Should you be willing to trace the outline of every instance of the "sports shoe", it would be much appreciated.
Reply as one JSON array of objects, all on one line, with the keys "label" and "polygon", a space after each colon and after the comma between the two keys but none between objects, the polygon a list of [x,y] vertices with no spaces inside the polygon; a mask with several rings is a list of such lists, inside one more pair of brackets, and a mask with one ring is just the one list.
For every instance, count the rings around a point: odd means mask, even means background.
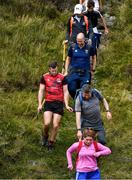
[{"label": "sports shoe", "polygon": [[51,152],[54,148],[54,142],[53,141],[49,141],[48,144],[47,148],[48,146],[48,151],[50,151]]},{"label": "sports shoe", "polygon": [[48,146],[48,136],[46,137],[47,136],[42,136],[42,146]]}]

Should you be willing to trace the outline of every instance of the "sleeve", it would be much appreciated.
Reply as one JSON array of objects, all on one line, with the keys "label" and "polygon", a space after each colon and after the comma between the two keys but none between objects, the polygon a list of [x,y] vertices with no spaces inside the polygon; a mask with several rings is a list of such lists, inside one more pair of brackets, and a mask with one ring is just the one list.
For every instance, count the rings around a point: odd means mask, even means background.
[{"label": "sleeve", "polygon": [[96,89],[92,89],[92,94],[93,94],[101,101],[103,101],[103,97],[104,98],[102,94]]},{"label": "sleeve", "polygon": [[42,76],[39,82],[40,84],[44,84],[45,86],[45,81],[44,76]]},{"label": "sleeve", "polygon": [[65,76],[62,81],[62,85],[67,85],[67,78]]},{"label": "sleeve", "polygon": [[112,153],[111,152],[110,148],[109,148],[105,146],[100,143],[97,143],[98,147],[98,150],[100,151],[96,152],[97,157],[102,156],[108,155]]},{"label": "sleeve", "polygon": [[72,57],[73,53],[72,46],[70,46],[70,48],[68,50],[68,56],[71,57]]},{"label": "sleeve", "polygon": [[81,112],[81,104],[79,96],[79,94],[75,100],[75,112]]},{"label": "sleeve", "polygon": [[72,153],[76,151],[78,147],[79,143],[80,142],[77,142],[73,144],[67,149],[66,154],[68,165],[69,166],[73,165],[72,164]]}]

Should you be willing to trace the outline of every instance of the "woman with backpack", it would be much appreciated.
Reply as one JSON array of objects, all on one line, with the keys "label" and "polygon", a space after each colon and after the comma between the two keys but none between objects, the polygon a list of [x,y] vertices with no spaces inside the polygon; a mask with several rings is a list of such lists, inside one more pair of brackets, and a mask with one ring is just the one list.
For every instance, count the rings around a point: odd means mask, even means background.
[{"label": "woman with backpack", "polygon": [[69,170],[73,170],[72,157],[72,153],[76,152],[77,153],[76,162],[76,180],[80,180],[81,179],[85,180],[90,179],[101,179],[100,175],[100,171],[98,166],[97,163],[97,159],[98,157],[107,155],[111,154],[111,150],[107,147],[93,140],[96,134],[94,130],[88,128],[83,130],[83,140],[75,143],[71,145],[68,149],[66,153],[68,164],[68,168]]}]

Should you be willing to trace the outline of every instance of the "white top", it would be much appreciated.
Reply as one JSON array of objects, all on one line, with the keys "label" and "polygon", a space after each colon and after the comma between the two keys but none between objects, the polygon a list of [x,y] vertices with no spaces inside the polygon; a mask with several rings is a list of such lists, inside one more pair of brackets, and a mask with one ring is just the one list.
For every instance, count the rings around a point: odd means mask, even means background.
[{"label": "white top", "polygon": [[[99,1],[97,0],[93,0],[95,4],[94,10],[99,11]],[[87,8],[88,0],[85,0],[83,3],[83,4],[86,8],[87,11]]]}]

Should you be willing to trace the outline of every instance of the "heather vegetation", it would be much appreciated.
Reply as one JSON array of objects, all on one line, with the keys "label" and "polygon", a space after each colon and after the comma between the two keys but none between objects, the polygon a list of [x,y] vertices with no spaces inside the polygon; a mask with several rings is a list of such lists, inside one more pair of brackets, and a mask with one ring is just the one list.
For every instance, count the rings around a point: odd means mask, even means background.
[{"label": "heather vegetation", "polygon": [[[53,59],[58,59],[61,71],[62,63],[62,53],[63,51],[62,42],[65,37],[66,25],[68,17],[72,12],[75,1],[71,1],[69,5],[66,1],[50,1],[47,3],[43,0],[0,0],[0,79],[0,168],[0,179],[69,179],[74,176],[74,172],[69,173],[67,169],[67,165],[65,153],[67,148],[76,140],[75,113],[65,112],[57,138],[56,149],[51,153],[47,152],[40,144],[42,124],[42,114],[37,115],[37,94],[40,76],[47,71],[47,63]],[[98,55],[98,64],[95,76],[96,80],[94,86],[100,90],[105,96],[109,102],[113,117],[112,122],[107,122],[104,109],[102,108],[102,114],[107,135],[108,146],[113,150],[110,156],[100,159],[100,166],[103,179],[131,179],[132,175],[131,166],[132,162],[131,139],[132,133],[131,129],[132,105],[132,93],[131,89],[132,79],[132,64],[131,60],[132,54],[132,4],[131,0],[118,1],[110,0],[111,12],[116,18],[108,36],[104,37],[103,44]]]}]

